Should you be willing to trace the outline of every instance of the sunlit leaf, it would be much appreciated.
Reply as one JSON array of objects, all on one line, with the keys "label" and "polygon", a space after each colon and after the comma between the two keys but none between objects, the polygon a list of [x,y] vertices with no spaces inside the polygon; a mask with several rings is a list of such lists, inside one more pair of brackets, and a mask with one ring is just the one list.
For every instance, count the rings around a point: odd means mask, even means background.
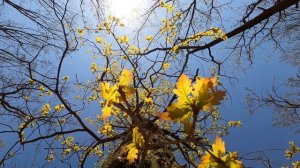
[{"label": "sunlit leaf", "polygon": [[178,89],[174,89],[173,92],[180,98],[186,98],[186,96],[190,94],[192,90],[191,83],[191,81],[187,75],[183,74],[179,77],[177,84],[176,82],[176,88]]},{"label": "sunlit leaf", "polygon": [[212,167],[217,168],[242,168],[243,166],[242,162],[238,159],[238,155],[237,152],[229,152],[227,155],[225,152],[225,144],[223,140],[222,142],[222,139],[218,137],[217,136],[213,145],[212,143],[212,150],[208,150],[211,152],[206,152],[201,158],[201,162],[198,168],[208,168]]},{"label": "sunlit leaf", "polygon": [[138,157],[138,148],[142,148],[144,144],[144,138],[140,132],[139,134],[138,127],[134,127],[136,128],[133,128],[132,137],[132,143],[131,143],[125,147],[125,151],[128,151],[127,155],[127,159],[131,165]]},{"label": "sunlit leaf", "polygon": [[192,110],[192,108],[191,107],[186,105],[185,103],[180,102],[176,102],[174,103],[173,103],[169,106],[167,108],[167,112],[159,114],[158,114],[161,119],[167,120],[180,121],[186,114]]},{"label": "sunlit leaf", "polygon": [[120,86],[124,86],[127,87],[131,85],[133,80],[133,75],[132,71],[125,69],[124,69],[121,74],[119,78],[119,84]]},{"label": "sunlit leaf", "polygon": [[202,164],[198,165],[198,168],[209,168],[210,164],[210,156],[207,152],[205,155],[201,157],[201,163]]},{"label": "sunlit leaf", "polygon": [[138,155],[138,149],[135,147],[133,147],[129,149],[127,156],[127,160],[128,160],[130,164],[134,163],[135,161],[138,157],[137,153]]},{"label": "sunlit leaf", "polygon": [[209,111],[213,110],[213,106],[219,105],[222,99],[223,100],[225,96],[225,91],[217,91],[213,88],[216,87],[218,85],[217,78],[218,77],[208,78],[197,77],[195,84],[193,85],[193,89],[192,94],[194,98],[195,104],[198,109],[204,111]]},{"label": "sunlit leaf", "polygon": [[135,127],[133,130],[132,139],[133,137],[133,142],[135,145],[135,146],[139,147],[143,147],[144,143],[144,138],[140,132],[139,134],[138,127]]},{"label": "sunlit leaf", "polygon": [[222,142],[222,139],[218,137],[216,137],[215,142],[212,146],[212,149],[214,154],[219,157],[225,153],[225,144],[223,140]]},{"label": "sunlit leaf", "polygon": [[111,116],[113,110],[112,106],[109,106],[108,105],[104,106],[104,108],[102,110],[102,118],[104,121],[107,117]]}]

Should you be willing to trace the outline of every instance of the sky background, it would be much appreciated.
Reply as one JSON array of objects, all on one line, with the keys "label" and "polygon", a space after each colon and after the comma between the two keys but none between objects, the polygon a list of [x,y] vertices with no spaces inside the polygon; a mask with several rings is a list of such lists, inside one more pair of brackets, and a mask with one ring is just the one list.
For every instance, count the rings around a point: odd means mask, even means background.
[{"label": "sky background", "polygon": [[[226,145],[228,151],[238,151],[240,156],[242,156],[250,152],[261,150],[270,149],[271,151],[265,152],[275,167],[280,167],[283,163],[287,163],[287,161],[284,157],[284,151],[288,146],[288,141],[295,141],[297,145],[300,145],[300,134],[295,134],[295,130],[288,128],[276,127],[272,125],[272,111],[269,109],[263,109],[251,115],[249,113],[245,102],[245,98],[247,94],[246,87],[260,93],[266,93],[267,89],[271,89],[273,83],[284,83],[288,78],[297,73],[298,69],[283,61],[278,56],[279,54],[273,52],[271,44],[267,43],[255,51],[255,57],[252,65],[243,70],[239,69],[234,69],[234,61],[229,61],[226,66],[234,73],[238,80],[231,83],[226,78],[221,78],[222,83],[230,95],[230,99],[226,100],[221,106],[220,111],[223,118],[227,120],[240,120],[242,123],[242,127],[238,128],[232,128],[229,135],[224,138]],[[94,59],[82,49],[75,55],[69,57],[64,65],[63,74],[68,75],[73,79],[75,79],[75,73],[81,81],[92,79],[92,74],[88,71],[92,61],[101,62],[101,60],[96,60]],[[245,161],[246,166],[258,167],[257,161]],[[210,67],[210,65],[197,65],[197,62],[192,64],[195,68],[198,66],[204,69]],[[93,165],[92,161],[88,161],[87,167]],[[34,155],[23,155],[24,158],[32,157]],[[95,105],[95,112],[100,111]],[[44,156],[36,156],[43,160]],[[19,160],[17,163],[21,164],[23,160]],[[217,55],[223,53],[219,52],[216,52]],[[299,154],[297,157],[300,160]],[[252,154],[249,158],[253,156]]]}]

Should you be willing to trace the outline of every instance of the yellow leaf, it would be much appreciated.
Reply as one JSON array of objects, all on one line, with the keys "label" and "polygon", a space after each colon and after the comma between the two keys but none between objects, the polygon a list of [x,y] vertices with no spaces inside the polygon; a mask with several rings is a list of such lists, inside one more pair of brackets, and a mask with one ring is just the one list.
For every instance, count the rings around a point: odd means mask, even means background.
[{"label": "yellow leaf", "polygon": [[135,161],[138,157],[137,153],[138,155],[138,149],[135,147],[133,147],[129,149],[127,156],[127,160],[128,160],[130,164],[134,163]]},{"label": "yellow leaf", "polygon": [[242,168],[243,166],[242,162],[239,160],[238,161],[238,156],[237,152],[229,152],[229,154],[225,156],[225,158],[223,159],[228,167],[233,168]]},{"label": "yellow leaf", "polygon": [[101,37],[97,37],[96,40],[97,43],[102,44],[103,42],[103,38]]},{"label": "yellow leaf", "polygon": [[207,78],[197,77],[196,82],[193,86],[194,90],[193,88],[192,94],[194,98],[195,104],[198,109],[204,111],[209,111],[213,110],[213,106],[219,105],[224,98],[225,96],[225,91],[215,91],[214,86],[215,88],[218,84],[217,79],[216,77],[211,78]]},{"label": "yellow leaf", "polygon": [[47,116],[51,109],[51,107],[49,103],[46,104],[42,107],[40,111],[41,111],[43,117]]},{"label": "yellow leaf", "polygon": [[93,73],[97,71],[98,69],[98,67],[96,63],[94,62],[93,62],[90,67],[90,69]]},{"label": "yellow leaf", "polygon": [[113,110],[112,106],[110,106],[106,105],[102,110],[102,120],[106,120],[107,117],[111,116],[111,114]]},{"label": "yellow leaf", "polygon": [[174,89],[173,92],[179,97],[185,97],[191,93],[192,89],[191,85],[191,81],[187,75],[183,74],[179,77],[177,84],[176,82],[176,85],[177,89]]},{"label": "yellow leaf", "polygon": [[113,102],[117,103],[119,102],[119,98],[120,96],[118,92],[117,93],[118,87],[115,85],[114,84],[111,88],[110,85],[108,82],[102,82],[101,85],[102,91],[102,95],[104,99],[108,102],[109,102],[109,104]]},{"label": "yellow leaf", "polygon": [[214,155],[216,155],[218,157],[222,156],[225,152],[225,144],[223,140],[222,142],[222,139],[218,137],[216,137],[215,142],[212,146],[212,148]]},{"label": "yellow leaf", "polygon": [[62,106],[60,105],[56,105],[54,109],[55,109],[56,112],[61,112],[62,110]]},{"label": "yellow leaf", "polygon": [[[212,146],[212,151],[208,152],[203,156],[201,158],[201,162],[198,168],[205,168],[214,167],[221,168],[225,167],[236,168],[243,168],[243,165],[241,161],[239,159],[238,161],[238,156],[237,152],[229,152],[228,156],[227,154],[226,156],[225,149],[225,144],[220,137],[216,137],[215,142]],[[213,154],[214,156],[214,157],[210,155]]]},{"label": "yellow leaf", "polygon": [[101,85],[102,91],[102,95],[104,99],[109,99],[110,95],[110,84],[107,82],[102,82]]},{"label": "yellow leaf", "polygon": [[199,167],[197,168],[209,168],[210,164],[210,155],[211,154],[207,153],[205,155],[201,157],[201,164],[197,166]]},{"label": "yellow leaf", "polygon": [[185,102],[179,101],[178,102],[172,103],[170,107],[169,105],[167,108],[167,112],[158,114],[158,115],[161,119],[168,120],[173,120],[174,122],[179,121],[184,117],[187,113],[192,111],[192,109],[189,105],[188,107]]},{"label": "yellow leaf", "polygon": [[121,74],[119,78],[119,86],[123,86],[127,87],[131,85],[133,80],[133,75],[132,71],[125,69],[124,69]]},{"label": "yellow leaf", "polygon": [[153,40],[153,36],[151,35],[149,35],[145,37],[145,40],[149,41],[149,42]]},{"label": "yellow leaf", "polygon": [[135,146],[139,147],[143,147],[144,143],[144,138],[142,134],[138,132],[138,127],[134,127],[136,128],[133,128],[133,132],[132,136],[133,138],[133,142],[135,145]]}]

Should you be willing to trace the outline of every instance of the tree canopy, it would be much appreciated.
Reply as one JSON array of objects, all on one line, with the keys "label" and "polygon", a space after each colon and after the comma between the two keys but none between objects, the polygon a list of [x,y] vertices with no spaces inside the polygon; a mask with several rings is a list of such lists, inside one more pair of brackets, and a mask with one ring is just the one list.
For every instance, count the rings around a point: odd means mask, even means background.
[{"label": "tree canopy", "polygon": [[[0,165],[4,167],[18,167],[16,158],[27,152],[37,156],[37,160],[31,159],[25,166],[36,167],[55,165],[84,167],[91,162],[97,167],[196,167],[200,168],[217,167],[247,167],[244,161],[248,158],[239,155],[237,151],[231,151],[226,148],[222,137],[228,135],[231,127],[241,127],[241,121],[225,121],[220,106],[225,99],[230,99],[230,94],[221,82],[238,80],[234,73],[235,69],[243,70],[255,62],[255,50],[265,43],[271,48],[271,43],[278,56],[299,69],[299,16],[298,0],[259,0],[241,1],[191,0],[187,1],[179,0],[156,1],[145,0],[138,2],[127,0],[128,4],[111,0],[38,0],[26,1],[2,0],[0,7],[0,82],[1,86],[0,95]],[[299,124],[299,73],[289,79],[290,89],[280,96],[274,87],[268,98],[251,91],[247,100],[250,108],[254,112],[258,110],[254,107],[272,106],[278,116],[275,121],[278,125],[287,126]],[[294,158],[300,150],[294,142],[290,142],[284,156],[290,161],[290,166],[299,167],[300,163]],[[87,56],[86,63],[77,58],[81,55]],[[268,160],[260,159],[268,168]],[[84,66],[88,61],[90,66]]]}]

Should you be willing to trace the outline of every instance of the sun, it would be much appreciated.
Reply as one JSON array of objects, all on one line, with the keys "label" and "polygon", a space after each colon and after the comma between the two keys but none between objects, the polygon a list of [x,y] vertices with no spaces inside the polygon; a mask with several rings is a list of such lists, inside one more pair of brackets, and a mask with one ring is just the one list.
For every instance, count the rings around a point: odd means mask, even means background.
[{"label": "sun", "polygon": [[146,10],[146,7],[149,6],[148,3],[149,0],[107,0],[106,4],[108,5],[106,13],[109,15],[115,16],[119,18],[124,22],[127,23],[135,19]]}]

